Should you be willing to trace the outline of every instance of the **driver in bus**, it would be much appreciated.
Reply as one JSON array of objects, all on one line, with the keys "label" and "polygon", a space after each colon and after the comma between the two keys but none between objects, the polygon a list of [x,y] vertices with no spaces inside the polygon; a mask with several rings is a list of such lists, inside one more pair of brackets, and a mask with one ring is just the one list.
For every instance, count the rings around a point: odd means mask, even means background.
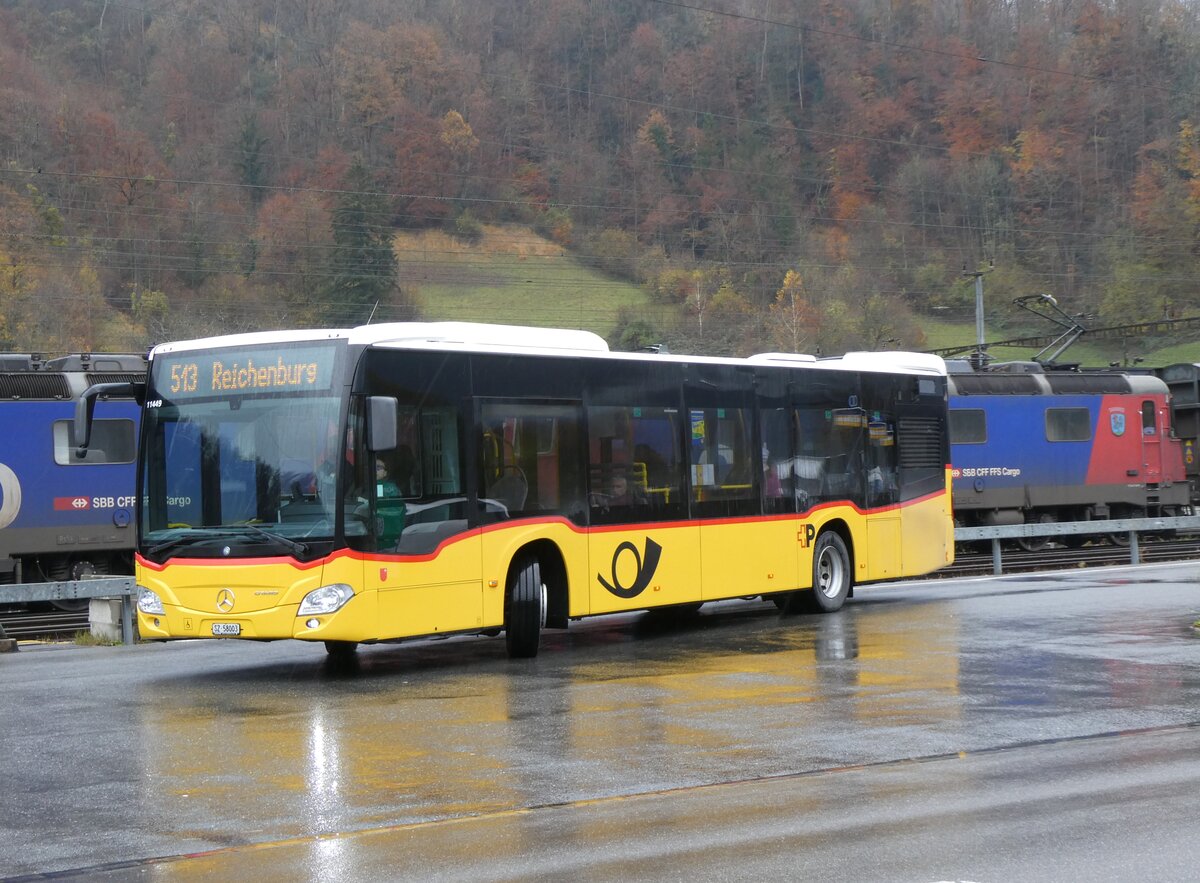
[{"label": "driver in bus", "polygon": [[401,496],[398,484],[390,478],[387,465],[383,459],[377,457],[375,463],[376,487],[377,497],[381,499],[390,498],[396,498]]}]

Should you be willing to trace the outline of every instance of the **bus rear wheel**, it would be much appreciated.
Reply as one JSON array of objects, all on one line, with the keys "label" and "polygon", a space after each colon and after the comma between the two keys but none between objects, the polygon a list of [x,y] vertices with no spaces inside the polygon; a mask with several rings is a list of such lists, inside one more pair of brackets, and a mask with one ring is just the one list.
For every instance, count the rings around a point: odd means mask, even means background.
[{"label": "bus rear wheel", "polygon": [[540,640],[540,633],[546,621],[547,591],[542,581],[539,562],[536,557],[527,556],[516,563],[512,570],[506,595],[505,626],[507,653],[512,658],[531,658],[537,656]]},{"label": "bus rear wheel", "polygon": [[849,554],[842,537],[832,530],[821,533],[814,545],[812,571],[812,588],[795,594],[801,609],[811,612],[824,613],[834,612],[840,609],[848,596],[851,585],[851,570]]}]

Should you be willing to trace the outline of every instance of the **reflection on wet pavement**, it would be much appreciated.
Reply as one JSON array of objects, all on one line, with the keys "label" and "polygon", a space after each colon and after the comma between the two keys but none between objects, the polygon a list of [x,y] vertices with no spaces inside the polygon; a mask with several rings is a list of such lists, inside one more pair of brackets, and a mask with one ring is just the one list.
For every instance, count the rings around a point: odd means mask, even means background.
[{"label": "reflection on wet pavement", "polygon": [[[582,801],[970,751],[1190,721],[1200,703],[1200,644],[1190,627],[1200,603],[1195,579],[1182,570],[1150,582],[1080,576],[1040,593],[1033,578],[872,588],[835,615],[784,617],[759,600],[712,604],[693,615],[637,614],[583,621],[548,635],[539,658],[508,661],[502,638],[469,637],[363,648],[351,666],[332,666],[319,648],[295,644],[194,643],[138,648],[122,657],[122,677],[80,682],[75,701],[120,747],[104,757],[103,776],[123,793],[91,808],[86,793],[75,792],[78,813],[108,811],[139,836],[136,855],[166,855],[230,845],[315,836]],[[96,762],[82,746],[79,758],[59,757],[64,782]],[[60,867],[79,867],[97,860],[64,844]],[[316,850],[335,866],[346,843],[331,837]],[[31,805],[31,817],[52,818],[53,795]],[[10,782],[32,794],[37,773],[24,771]],[[19,747],[35,758],[39,747],[32,737]],[[66,817],[60,823],[65,843],[74,822]],[[1181,615],[1181,598],[1197,602]]]},{"label": "reflection on wet pavement", "polygon": [[653,614],[583,624],[551,637],[540,658],[528,665],[501,659],[502,641],[473,639],[363,649],[351,670],[330,670],[324,662],[200,671],[153,682],[138,705],[140,798],[159,816],[177,819],[176,833],[210,841],[218,837],[209,821],[232,805],[249,824],[238,829],[241,838],[311,834],[807,770],[852,762],[868,741],[878,743],[873,756],[892,751],[889,735],[909,727],[940,728],[960,717],[957,627],[930,630],[927,609],[900,606],[860,616],[853,608],[825,618],[782,618],[766,605],[741,603],[675,621]]}]

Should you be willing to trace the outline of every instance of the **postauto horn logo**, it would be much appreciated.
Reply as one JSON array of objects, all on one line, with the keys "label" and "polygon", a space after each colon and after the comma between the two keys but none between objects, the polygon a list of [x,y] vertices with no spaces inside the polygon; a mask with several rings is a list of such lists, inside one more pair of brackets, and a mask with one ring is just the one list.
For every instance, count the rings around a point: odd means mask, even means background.
[{"label": "postauto horn logo", "polygon": [[[611,583],[598,573],[596,579],[611,593],[622,598],[632,598],[642,593],[648,586],[657,568],[663,548],[648,536],[645,540],[644,556],[632,542],[625,541],[618,545],[613,553],[612,564]],[[618,575],[619,560],[625,551],[634,556],[636,571],[633,583],[629,586],[622,585]]]}]

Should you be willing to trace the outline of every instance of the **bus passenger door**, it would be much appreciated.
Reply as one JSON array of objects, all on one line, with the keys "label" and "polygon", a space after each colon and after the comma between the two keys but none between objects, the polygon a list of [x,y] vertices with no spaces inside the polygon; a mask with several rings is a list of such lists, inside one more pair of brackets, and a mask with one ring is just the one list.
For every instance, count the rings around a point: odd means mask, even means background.
[{"label": "bus passenger door", "polygon": [[705,390],[688,389],[688,430],[692,514],[700,519],[700,550],[704,600],[773,593],[791,588],[794,581],[794,541],[788,541],[793,529],[786,519],[763,519],[761,495],[765,480],[761,450],[754,450],[753,410],[743,396],[730,395],[732,406],[723,407],[702,404]]},{"label": "bus passenger door", "polygon": [[482,626],[481,532],[471,526],[470,511],[462,470],[463,452],[459,414],[451,404],[417,408],[400,406],[397,449],[372,455],[384,464],[384,473],[395,478],[393,486],[377,485],[376,496],[399,493],[400,500],[377,499],[377,528],[380,538],[379,555],[366,563],[365,585],[378,589],[381,628],[389,636],[432,634],[473,629]]},{"label": "bus passenger door", "polygon": [[866,569],[859,568],[859,578],[876,579],[900,576],[903,571],[902,519],[900,510],[896,442],[896,425],[894,413],[886,410],[869,412],[865,446],[865,467],[867,526],[867,544]]}]

